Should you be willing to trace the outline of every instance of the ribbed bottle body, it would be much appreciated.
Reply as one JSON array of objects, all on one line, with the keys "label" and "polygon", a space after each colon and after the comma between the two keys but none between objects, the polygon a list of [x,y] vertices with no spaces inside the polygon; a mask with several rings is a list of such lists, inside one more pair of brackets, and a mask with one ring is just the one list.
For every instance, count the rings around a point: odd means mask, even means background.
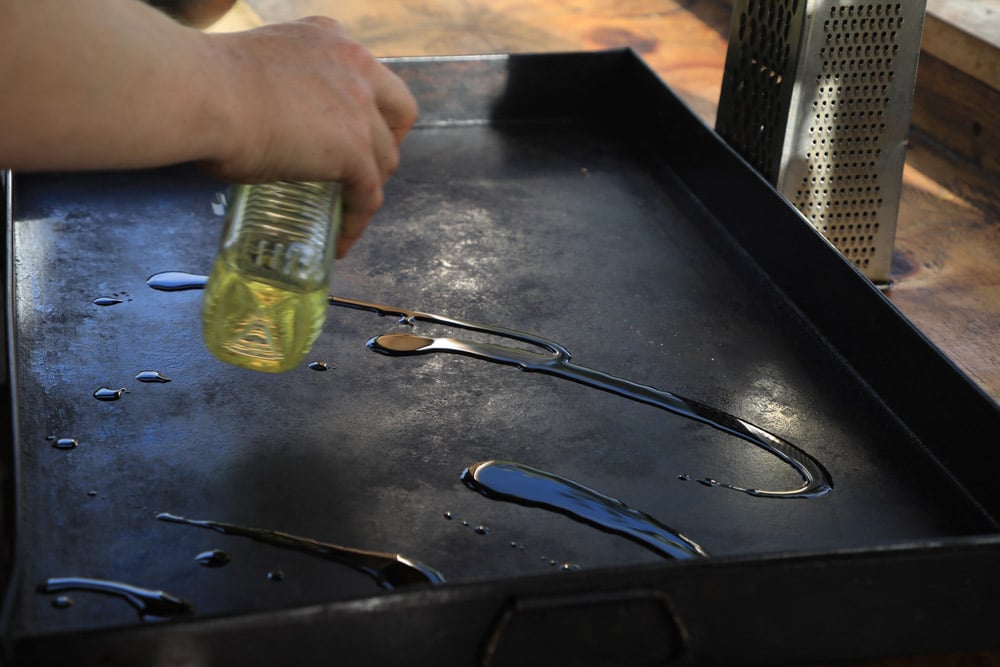
[{"label": "ribbed bottle body", "polygon": [[220,248],[207,283],[202,309],[203,337],[206,345],[219,359],[244,368],[267,372],[282,372],[299,365],[311,348],[324,324],[327,311],[329,284],[341,214],[340,187],[337,183],[278,182],[265,184],[236,186],[232,191]]}]

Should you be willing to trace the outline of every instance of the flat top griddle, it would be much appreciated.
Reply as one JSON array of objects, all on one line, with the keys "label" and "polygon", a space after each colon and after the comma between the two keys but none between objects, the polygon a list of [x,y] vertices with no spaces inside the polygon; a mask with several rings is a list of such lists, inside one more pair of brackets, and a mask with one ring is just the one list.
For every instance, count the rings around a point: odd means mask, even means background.
[{"label": "flat top griddle", "polygon": [[[819,498],[761,499],[697,481],[711,479],[747,486],[795,487],[799,480],[791,468],[744,441],[661,410],[565,380],[461,356],[386,357],[365,348],[373,335],[408,332],[499,342],[488,336],[334,305],[309,359],[328,366],[269,376],[226,366],[205,351],[200,338],[200,290],[152,290],[146,278],[164,271],[208,273],[223,223],[211,204],[225,187],[190,167],[131,173],[15,175],[12,242],[13,392],[16,415],[16,567],[7,606],[7,634],[19,651],[40,660],[71,649],[51,637],[121,637],[130,631],[192,633],[213,619],[280,618],[301,607],[380,598],[417,606],[428,591],[551,581],[570,589],[594,576],[663,571],[711,579],[714,562],[765,563],[788,558],[953,543],[995,549],[997,499],[982,465],[996,459],[972,433],[1000,433],[997,409],[931,347],[774,192],[710,133],[630,53],[400,61],[394,64],[421,99],[422,123],[404,144],[402,166],[387,190],[385,206],[352,254],[336,266],[333,292],[341,297],[537,333],[566,346],[579,364],[694,399],[764,427],[801,447],[827,467],[835,488]],[[650,549],[555,512],[487,498],[466,488],[459,476],[471,464],[498,458],[563,476],[642,511],[699,543],[713,557],[702,562],[669,560]],[[287,533],[352,548],[404,555],[438,570],[448,583],[385,589],[361,570],[303,552],[156,518],[160,512]],[[123,598],[75,590],[66,609],[35,587],[58,576],[109,580],[166,592],[193,604],[195,615],[151,628]],[[204,568],[194,557],[213,548],[232,554],[226,567]],[[140,371],[159,371],[170,383],[140,382]],[[93,397],[99,388],[124,391],[112,402]],[[75,448],[53,447],[61,437],[75,439]]]}]

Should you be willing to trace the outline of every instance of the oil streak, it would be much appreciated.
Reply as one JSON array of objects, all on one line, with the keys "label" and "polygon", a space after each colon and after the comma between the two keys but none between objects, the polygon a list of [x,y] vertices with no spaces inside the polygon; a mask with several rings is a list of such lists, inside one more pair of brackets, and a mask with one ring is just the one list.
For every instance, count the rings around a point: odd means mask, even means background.
[{"label": "oil streak", "polygon": [[609,497],[569,479],[517,463],[501,461],[486,461],[474,464],[463,472],[461,478],[467,487],[491,499],[507,501],[531,507],[537,507],[557,512],[606,532],[619,535],[648,548],[661,555],[676,559],[690,559],[707,557],[708,553],[698,544],[675,530],[666,526],[647,514],[629,507],[617,499]]},{"label": "oil streak", "polygon": [[407,333],[384,334],[370,339],[367,345],[372,351],[391,356],[402,356],[435,353],[454,353],[501,364],[517,366],[523,371],[543,373],[575,382],[665,410],[712,427],[758,446],[791,467],[804,481],[798,488],[771,490],[744,487],[712,480],[712,485],[745,493],[753,496],[775,498],[812,498],[828,493],[833,488],[830,474],[819,461],[795,445],[749,422],[697,401],[572,363],[569,351],[558,343],[532,334],[420,312],[399,309],[331,296],[330,304],[373,312],[379,315],[395,314],[401,323],[412,324],[416,321],[425,321],[517,340],[541,347],[544,353],[498,345],[446,338],[433,338]]},{"label": "oil streak", "polygon": [[[758,426],[713,407],[671,392],[657,389],[572,363],[569,351],[559,343],[528,333],[501,327],[460,320],[443,316],[365,302],[330,295],[330,305],[372,312],[380,316],[394,315],[401,323],[411,325],[418,321],[429,322],[509,338],[541,347],[545,354],[498,345],[445,338],[432,338],[407,334],[386,334],[368,340],[368,349],[390,356],[414,355],[441,352],[461,354],[502,364],[513,365],[525,371],[543,373],[569,380],[658,408],[712,427],[759,447],[789,466],[804,480],[801,486],[791,489],[771,490],[747,487],[706,479],[703,483],[760,497],[777,498],[811,498],[824,495],[833,489],[831,475],[820,462],[796,445]],[[207,281],[207,276],[173,272],[152,275],[146,283],[157,289],[201,289]]]},{"label": "oil streak", "polygon": [[113,581],[73,577],[65,578],[50,578],[39,584],[36,589],[38,593],[53,594],[68,591],[88,591],[122,598],[136,609],[143,620],[162,620],[193,613],[193,608],[190,603],[165,592],[141,588],[129,584]]},{"label": "oil streak", "polygon": [[273,530],[252,528],[214,521],[190,519],[166,513],[159,513],[156,519],[214,530],[223,534],[246,537],[259,542],[304,553],[352,567],[372,577],[380,587],[391,590],[397,587],[415,584],[439,584],[444,582],[444,577],[431,567],[401,555],[368,551],[326,543]]}]

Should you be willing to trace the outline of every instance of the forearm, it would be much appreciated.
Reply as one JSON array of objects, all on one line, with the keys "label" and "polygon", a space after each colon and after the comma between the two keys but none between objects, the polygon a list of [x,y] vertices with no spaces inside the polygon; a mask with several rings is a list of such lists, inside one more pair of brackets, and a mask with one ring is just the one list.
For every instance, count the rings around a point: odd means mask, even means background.
[{"label": "forearm", "polygon": [[117,168],[147,167],[193,160],[216,159],[224,153],[229,121],[225,99],[224,64],[214,57],[205,35],[193,29],[185,28],[137,0],[0,0],[0,149],[0,167],[27,170]]},{"label": "forearm", "polygon": [[236,182],[257,182],[282,179],[336,181],[344,185],[344,218],[337,252],[344,254],[381,204],[384,184],[399,163],[399,145],[417,118],[417,104],[403,82],[355,41],[332,19],[314,17],[233,34],[206,34],[184,27],[137,0],[0,0],[0,167],[27,171],[143,168],[190,161],[202,161],[216,175]]}]

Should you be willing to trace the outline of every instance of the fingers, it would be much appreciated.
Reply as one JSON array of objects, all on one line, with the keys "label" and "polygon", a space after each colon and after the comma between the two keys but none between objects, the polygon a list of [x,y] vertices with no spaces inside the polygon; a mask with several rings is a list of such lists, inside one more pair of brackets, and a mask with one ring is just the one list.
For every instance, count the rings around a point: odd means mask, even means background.
[{"label": "fingers", "polygon": [[[332,19],[314,17],[284,24],[275,24],[244,33],[212,37],[223,45],[236,74],[230,78],[226,107],[234,117],[220,158],[208,155],[209,161],[223,177],[244,182],[275,180],[336,180],[344,186],[344,213],[337,254],[342,257],[360,236],[382,203],[384,185],[400,164],[399,146],[417,119],[417,104],[402,80],[355,41]],[[256,104],[262,97],[271,103]]]},{"label": "fingers", "polygon": [[375,90],[378,107],[388,126],[394,135],[397,145],[401,144],[404,138],[414,124],[418,116],[418,106],[412,95],[404,83],[397,75],[383,65],[380,70],[380,75],[375,82]]},{"label": "fingers", "polygon": [[382,206],[383,198],[382,178],[376,177],[363,184],[351,183],[345,184],[343,199],[343,215],[340,232],[337,240],[336,257],[341,258],[345,256],[349,250],[361,236],[377,210]]},{"label": "fingers", "polygon": [[398,167],[400,160],[399,146],[415,122],[418,113],[416,103],[406,86],[394,73],[379,63],[373,83],[377,112],[370,126],[373,158],[378,177],[377,185],[371,174],[371,166],[366,171],[367,177],[346,184],[344,199],[344,215],[340,234],[338,238],[336,256],[343,258],[360,237],[383,202],[383,187]]},{"label": "fingers", "polygon": [[373,120],[371,127],[372,152],[382,178],[383,185],[399,166],[400,158],[399,148],[400,142],[396,137],[396,131],[391,128],[383,117],[377,115]]}]

